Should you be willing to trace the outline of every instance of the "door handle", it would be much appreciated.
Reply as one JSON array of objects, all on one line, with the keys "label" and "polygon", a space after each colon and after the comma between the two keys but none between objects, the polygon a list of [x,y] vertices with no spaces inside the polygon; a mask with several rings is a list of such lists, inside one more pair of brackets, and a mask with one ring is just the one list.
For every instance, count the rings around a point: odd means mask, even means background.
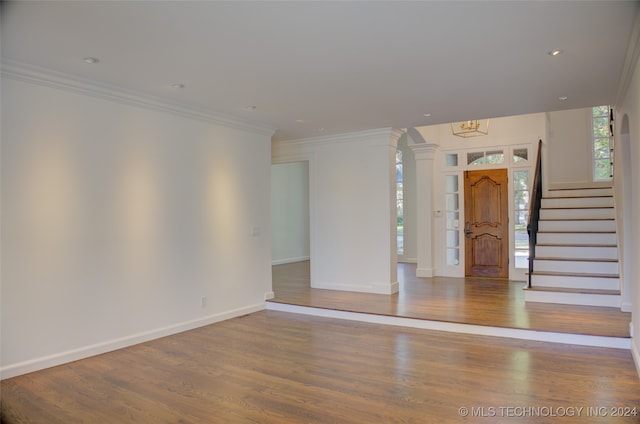
[{"label": "door handle", "polygon": [[465,224],[465,236],[466,238],[470,238],[471,236],[470,222],[467,221]]}]

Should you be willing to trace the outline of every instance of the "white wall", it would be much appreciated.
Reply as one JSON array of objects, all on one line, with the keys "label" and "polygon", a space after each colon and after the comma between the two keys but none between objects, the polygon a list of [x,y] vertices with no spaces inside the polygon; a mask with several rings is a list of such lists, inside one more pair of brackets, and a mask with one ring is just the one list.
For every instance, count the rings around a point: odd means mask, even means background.
[{"label": "white wall", "polygon": [[[632,317],[632,350],[637,369],[640,374],[640,223],[640,168],[637,164],[640,164],[640,68],[636,62],[634,73],[628,91],[622,104],[617,110],[616,116],[620,122],[616,121],[616,131],[620,130],[619,125],[622,121],[622,117],[626,115],[628,119],[628,137],[631,157],[628,162],[631,166],[630,174],[631,178],[630,184],[632,188],[630,192],[630,198],[626,199],[631,203],[630,210],[631,216],[624,219],[630,220],[629,228],[632,234],[624,234],[625,247],[631,242],[631,248],[627,251],[630,255],[625,261],[631,261],[630,272],[625,278],[631,287]],[[616,173],[618,176],[618,170],[616,166]]]},{"label": "white wall", "polygon": [[270,133],[221,125],[53,87],[23,81],[3,73],[2,86],[2,377],[7,377],[94,354],[264,308],[265,293],[271,293],[270,190]]},{"label": "white wall", "polygon": [[380,293],[392,293],[397,291],[397,280],[395,228],[395,149],[400,133],[387,129],[383,129],[309,139],[273,143],[273,163],[295,160],[308,160],[310,172],[311,286],[317,288]]},{"label": "white wall", "polygon": [[271,184],[272,264],[280,264],[308,260],[310,256],[309,243],[309,172],[308,161],[272,165]]},{"label": "white wall", "polygon": [[593,143],[591,131],[591,108],[578,109],[552,112],[547,112],[547,125],[548,131],[544,154],[545,169],[544,178],[546,188],[584,187],[603,185],[611,185],[611,182],[593,182]]}]

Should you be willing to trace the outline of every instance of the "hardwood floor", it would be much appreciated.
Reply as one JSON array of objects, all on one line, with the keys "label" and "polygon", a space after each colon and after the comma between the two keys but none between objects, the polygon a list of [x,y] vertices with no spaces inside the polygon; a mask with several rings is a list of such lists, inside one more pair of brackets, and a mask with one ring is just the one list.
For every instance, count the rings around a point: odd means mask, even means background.
[{"label": "hardwood floor", "polygon": [[[3,423],[317,423],[359,423],[558,422],[565,423],[602,422],[639,422],[640,382],[629,351],[466,335],[372,324],[271,311],[264,311],[49,369],[5,380],[1,384],[1,414]],[[611,419],[613,411],[632,416]]]},{"label": "hardwood floor", "polygon": [[616,308],[609,308],[524,302],[523,283],[486,279],[430,278],[415,278],[415,264],[399,264],[398,275],[400,290],[395,296],[316,289],[309,288],[310,263],[307,261],[273,266],[273,286],[275,294],[274,302],[346,311],[488,326],[577,334],[628,338],[631,314],[622,312]]},{"label": "hardwood floor", "polygon": [[[574,423],[591,422],[640,422],[640,383],[630,351],[433,331],[311,316],[266,310],[72,363],[4,380],[0,384],[0,418],[3,423],[362,423],[550,422]],[[400,294],[391,296],[309,289],[309,262],[273,267],[276,301],[380,314],[522,328],[627,335],[629,315],[606,308],[570,307],[559,305],[524,304],[520,284],[506,281],[415,278],[412,266],[400,266]],[[618,412],[627,416],[613,418]]]}]

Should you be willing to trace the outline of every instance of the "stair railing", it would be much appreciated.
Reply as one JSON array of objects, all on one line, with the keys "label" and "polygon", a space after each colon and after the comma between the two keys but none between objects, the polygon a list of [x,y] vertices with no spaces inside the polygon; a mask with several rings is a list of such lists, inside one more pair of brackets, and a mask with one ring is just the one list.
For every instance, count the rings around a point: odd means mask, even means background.
[{"label": "stair railing", "polygon": [[535,246],[536,246],[542,195],[542,163],[541,158],[542,140],[539,140],[537,152],[535,171],[531,192],[531,201],[529,207],[529,213],[527,226],[527,230],[529,238],[528,278],[528,287],[531,288],[531,283],[533,271],[533,267],[535,256]]}]

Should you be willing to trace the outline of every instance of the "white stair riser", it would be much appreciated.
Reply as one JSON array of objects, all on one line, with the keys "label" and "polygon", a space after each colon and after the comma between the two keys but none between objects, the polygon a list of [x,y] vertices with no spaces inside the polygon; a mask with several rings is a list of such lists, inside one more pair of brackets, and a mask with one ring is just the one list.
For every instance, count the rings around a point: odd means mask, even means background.
[{"label": "white stair riser", "polygon": [[539,232],[537,236],[537,242],[541,244],[572,244],[576,245],[587,244],[617,244],[617,238],[615,233],[543,233]]},{"label": "white stair riser", "polygon": [[564,304],[610,307],[620,307],[620,295],[615,295],[586,294],[584,293],[568,293],[548,292],[533,290],[525,290],[525,301],[532,302],[538,302]]},{"label": "white stair riser", "polygon": [[620,283],[619,278],[593,277],[567,276],[549,275],[532,275],[532,287],[547,287],[573,289],[590,289],[613,290],[620,290]]},{"label": "white stair riser", "polygon": [[546,220],[555,219],[562,220],[585,219],[615,219],[615,212],[613,208],[588,208],[586,209],[540,209],[540,219],[548,219]]},{"label": "white stair riser", "polygon": [[539,223],[539,231],[608,231],[606,232],[615,231],[615,221],[611,220],[593,220],[571,221],[541,220]]},{"label": "white stair riser", "polygon": [[534,259],[534,272],[556,272],[580,274],[593,274],[618,275],[619,271],[618,262],[577,261],[550,260],[540,259]]},{"label": "white stair riser", "polygon": [[590,259],[617,259],[618,256],[617,247],[576,246],[544,246],[538,245],[536,248],[536,257],[557,258]]},{"label": "white stair riser", "polygon": [[589,207],[613,207],[614,205],[612,197],[601,197],[579,198],[572,197],[574,198],[543,198],[541,206],[543,208],[566,208]]},{"label": "white stair riser", "polygon": [[545,198],[550,197],[575,197],[608,196],[612,196],[614,191],[610,188],[603,188],[601,189],[590,189],[568,190],[549,190],[549,191]]}]

